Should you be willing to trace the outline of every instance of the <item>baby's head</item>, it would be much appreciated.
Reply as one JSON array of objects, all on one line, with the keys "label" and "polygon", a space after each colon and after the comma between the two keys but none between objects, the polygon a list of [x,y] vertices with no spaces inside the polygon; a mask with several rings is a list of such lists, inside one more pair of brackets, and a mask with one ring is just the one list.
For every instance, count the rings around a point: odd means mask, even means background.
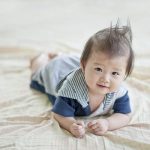
[{"label": "baby's head", "polygon": [[94,52],[101,52],[107,55],[110,59],[113,58],[121,56],[121,57],[123,56],[128,57],[127,61],[126,70],[126,77],[128,77],[131,73],[133,68],[134,58],[134,54],[132,48],[132,34],[130,26],[125,26],[119,27],[118,24],[114,27],[112,27],[101,30],[96,33],[92,36],[90,38],[87,42],[82,53],[81,58],[80,60],[82,65],[85,65],[89,58],[92,54]]}]

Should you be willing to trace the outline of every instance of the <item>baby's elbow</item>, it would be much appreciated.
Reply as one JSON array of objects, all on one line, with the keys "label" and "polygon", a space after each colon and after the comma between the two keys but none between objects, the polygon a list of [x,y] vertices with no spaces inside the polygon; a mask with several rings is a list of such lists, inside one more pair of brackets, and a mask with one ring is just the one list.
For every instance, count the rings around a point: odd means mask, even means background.
[{"label": "baby's elbow", "polygon": [[59,121],[60,116],[57,114],[53,112],[52,111],[52,115],[55,120]]},{"label": "baby's elbow", "polygon": [[130,113],[126,114],[125,114],[127,118],[127,119],[128,124],[131,120],[132,114]]},{"label": "baby's elbow", "polygon": [[130,119],[132,115],[132,114],[133,113],[130,113],[126,114]]}]

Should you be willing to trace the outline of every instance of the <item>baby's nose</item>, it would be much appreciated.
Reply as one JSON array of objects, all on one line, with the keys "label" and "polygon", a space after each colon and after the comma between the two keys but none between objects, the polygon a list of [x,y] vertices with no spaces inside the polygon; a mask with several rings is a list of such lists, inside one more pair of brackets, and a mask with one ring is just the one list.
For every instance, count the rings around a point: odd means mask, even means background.
[{"label": "baby's nose", "polygon": [[100,81],[105,83],[109,82],[110,78],[109,74],[103,74],[100,79]]}]

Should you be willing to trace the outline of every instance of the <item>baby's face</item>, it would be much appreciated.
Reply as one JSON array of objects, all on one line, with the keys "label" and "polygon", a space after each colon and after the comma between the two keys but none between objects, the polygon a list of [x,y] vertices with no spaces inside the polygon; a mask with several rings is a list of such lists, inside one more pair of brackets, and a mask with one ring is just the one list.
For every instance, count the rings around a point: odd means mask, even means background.
[{"label": "baby's face", "polygon": [[89,92],[94,95],[104,95],[108,93],[116,91],[124,79],[125,77],[126,68],[127,64],[128,57],[126,56],[122,56],[110,57],[106,54],[101,52],[94,52],[93,50],[93,52],[86,63],[85,65],[81,64],[82,69],[85,76],[85,80],[87,84]]}]

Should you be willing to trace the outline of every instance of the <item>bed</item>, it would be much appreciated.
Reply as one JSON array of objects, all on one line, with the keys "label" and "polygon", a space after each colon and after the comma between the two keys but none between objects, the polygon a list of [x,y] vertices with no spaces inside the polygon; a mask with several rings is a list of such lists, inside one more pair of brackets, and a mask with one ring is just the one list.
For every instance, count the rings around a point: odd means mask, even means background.
[{"label": "bed", "polygon": [[[143,53],[136,56],[136,61],[134,70],[131,77],[126,81],[126,85],[129,90],[129,94],[131,98],[132,114],[132,118],[128,126],[114,131],[110,131],[103,136],[97,136],[87,132],[83,139],[78,139],[74,137],[67,131],[59,127],[58,123],[54,120],[50,110],[52,106],[47,97],[43,94],[34,90],[29,88],[30,78],[31,73],[30,70],[30,59],[41,52],[34,49],[14,47],[1,47],[0,51],[0,120],[0,150],[92,150],[90,149],[97,150],[150,150],[150,59],[150,53]],[[70,52],[74,51],[74,49],[66,46],[63,52]],[[85,118],[81,118],[84,120]]]}]

